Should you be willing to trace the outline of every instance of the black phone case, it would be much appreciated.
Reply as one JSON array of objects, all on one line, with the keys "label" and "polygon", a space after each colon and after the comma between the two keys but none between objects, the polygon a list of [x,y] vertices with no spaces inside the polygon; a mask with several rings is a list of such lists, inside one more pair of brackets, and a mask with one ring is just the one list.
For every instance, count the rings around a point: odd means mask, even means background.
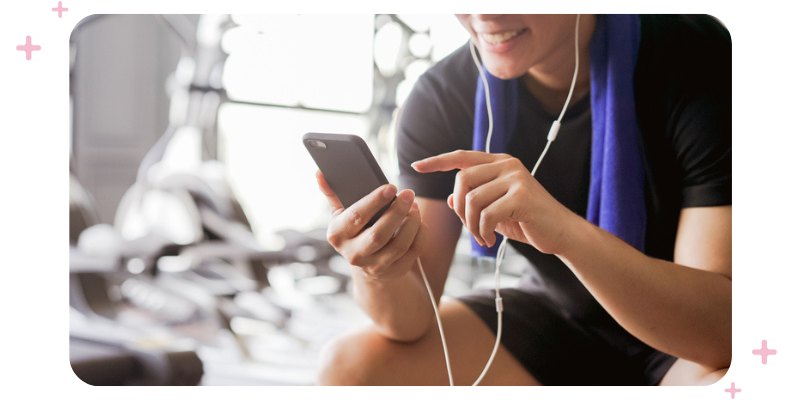
[{"label": "black phone case", "polygon": [[[310,132],[303,135],[303,144],[309,152],[331,188],[346,209],[381,185],[389,183],[363,139],[357,135],[316,133]],[[372,226],[391,204],[390,202],[375,214],[366,226]],[[326,147],[315,147],[310,144],[310,140],[322,141]]]}]

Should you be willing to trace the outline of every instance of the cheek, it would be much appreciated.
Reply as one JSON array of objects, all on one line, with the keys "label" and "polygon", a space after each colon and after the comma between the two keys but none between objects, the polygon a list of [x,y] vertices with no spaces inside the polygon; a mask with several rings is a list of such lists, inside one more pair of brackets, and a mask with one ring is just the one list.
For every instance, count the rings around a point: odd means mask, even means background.
[{"label": "cheek", "polygon": [[472,29],[471,24],[470,15],[468,14],[456,14],[456,16],[459,22],[471,36],[475,35]]}]

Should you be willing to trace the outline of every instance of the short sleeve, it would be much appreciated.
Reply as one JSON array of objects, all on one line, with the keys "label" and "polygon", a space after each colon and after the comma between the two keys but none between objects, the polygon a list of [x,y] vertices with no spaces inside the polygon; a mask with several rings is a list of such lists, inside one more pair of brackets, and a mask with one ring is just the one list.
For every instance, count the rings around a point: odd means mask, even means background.
[{"label": "short sleeve", "polygon": [[730,98],[720,93],[708,93],[698,96],[685,106],[677,123],[674,143],[678,162],[682,172],[682,207],[706,207],[732,204],[732,165],[731,116]]},{"label": "short sleeve", "polygon": [[415,171],[410,164],[418,160],[470,146],[471,130],[471,110],[464,110],[468,105],[463,98],[463,93],[450,92],[443,82],[426,74],[420,77],[402,108],[397,127],[397,145],[399,168],[399,187],[405,189],[412,189],[417,196],[444,200],[452,193],[457,171],[438,172],[422,174]]},{"label": "short sleeve", "polygon": [[667,130],[672,133],[672,139],[682,190],[682,207],[706,207],[732,204],[732,58],[730,34],[719,22],[708,17],[692,16],[687,19],[687,26],[674,42],[674,56],[680,61],[668,64],[674,68],[675,79],[671,85],[673,107],[668,107],[670,112]]}]

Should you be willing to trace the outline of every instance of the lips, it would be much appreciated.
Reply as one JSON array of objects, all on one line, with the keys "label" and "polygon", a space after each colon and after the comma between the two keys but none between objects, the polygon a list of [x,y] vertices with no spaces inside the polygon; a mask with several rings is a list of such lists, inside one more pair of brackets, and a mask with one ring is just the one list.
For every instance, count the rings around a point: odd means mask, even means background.
[{"label": "lips", "polygon": [[524,28],[519,30],[514,30],[496,31],[493,33],[482,32],[477,34],[481,45],[480,47],[481,51],[499,55],[507,53],[517,48],[521,37],[526,35],[528,30]]},{"label": "lips", "polygon": [[512,39],[517,36],[525,30],[523,28],[522,30],[501,32],[492,34],[488,33],[483,33],[480,35],[483,40],[492,45],[498,45]]}]

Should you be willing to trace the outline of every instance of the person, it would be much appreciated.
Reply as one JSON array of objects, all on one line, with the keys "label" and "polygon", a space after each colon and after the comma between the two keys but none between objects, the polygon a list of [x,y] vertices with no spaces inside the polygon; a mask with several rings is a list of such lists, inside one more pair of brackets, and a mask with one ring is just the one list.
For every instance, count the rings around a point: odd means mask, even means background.
[{"label": "person", "polygon": [[[559,133],[534,178],[529,172],[545,145],[548,129],[567,98],[575,65],[576,15],[457,15],[476,45],[486,72],[519,87],[513,131],[502,154],[471,150],[481,79],[467,44],[433,66],[418,81],[403,108],[397,127],[401,191],[391,185],[382,186],[345,210],[318,171],[317,180],[332,209],[327,239],[353,266],[353,296],[374,324],[331,342],[321,354],[318,383],[325,385],[446,385],[448,381],[441,341],[431,304],[415,260],[419,258],[438,301],[441,295],[462,226],[484,247],[497,247],[495,231],[510,238],[510,244],[532,263],[518,287],[501,290],[504,304],[502,344],[481,385],[689,385],[714,383],[725,374],[731,359],[732,204],[731,185],[731,41],[723,24],[708,16],[646,15],[621,17],[637,30],[632,81],[636,124],[635,148],[644,182],[638,190],[647,222],[640,227],[644,241],[636,246],[587,219],[594,198],[593,187],[609,177],[594,178],[596,122],[610,118],[597,104],[598,80],[593,62],[603,55],[592,50],[601,32],[608,34],[616,29],[611,16],[582,15],[577,35],[579,58],[575,87]],[[456,385],[470,384],[479,376],[494,346],[497,325],[493,290],[441,302],[439,307]],[[396,195],[396,200],[376,224],[364,230],[365,222]],[[625,219],[623,227],[637,224]],[[618,113],[629,119],[633,113]]]}]

